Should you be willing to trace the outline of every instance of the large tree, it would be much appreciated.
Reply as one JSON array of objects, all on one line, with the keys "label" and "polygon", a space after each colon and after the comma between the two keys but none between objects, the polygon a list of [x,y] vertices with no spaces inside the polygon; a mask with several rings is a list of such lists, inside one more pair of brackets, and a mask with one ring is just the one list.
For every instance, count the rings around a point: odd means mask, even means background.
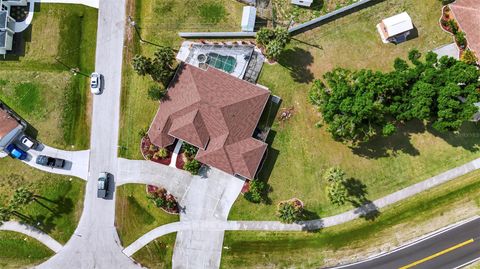
[{"label": "large tree", "polygon": [[256,36],[256,40],[259,45],[264,47],[267,58],[273,60],[277,59],[281,54],[290,40],[290,35],[287,29],[278,27],[274,29],[268,28],[262,28],[257,32]]},{"label": "large tree", "polygon": [[475,66],[445,56],[439,59],[435,53],[429,51],[422,62],[420,53],[416,50],[412,50],[409,54],[410,64],[401,59],[396,59],[394,63],[394,70],[388,73],[376,72],[369,70],[352,71],[338,68],[326,73],[323,77],[324,81],[316,80],[309,93],[309,101],[317,107],[322,114],[324,122],[328,124],[327,129],[335,139],[347,141],[365,141],[382,130],[383,135],[388,135],[394,132],[395,124],[414,119],[422,120],[433,123],[433,127],[440,131],[458,130],[464,121],[469,120],[478,109],[473,105],[480,100],[478,90],[480,73]]}]

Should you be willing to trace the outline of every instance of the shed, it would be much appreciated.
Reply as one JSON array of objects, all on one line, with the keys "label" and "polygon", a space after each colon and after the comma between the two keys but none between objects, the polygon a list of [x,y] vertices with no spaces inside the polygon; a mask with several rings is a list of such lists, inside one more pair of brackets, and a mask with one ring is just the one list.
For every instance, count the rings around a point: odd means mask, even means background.
[{"label": "shed", "polygon": [[254,30],[255,23],[256,17],[256,8],[252,6],[246,6],[243,8],[243,12],[241,24],[242,31],[247,32],[253,32]]},{"label": "shed", "polygon": [[411,17],[409,16],[407,12],[403,12],[394,16],[384,19],[377,25],[377,29],[384,43],[392,42],[399,43],[405,41],[407,36],[409,35],[411,30],[414,28]]},{"label": "shed", "polygon": [[299,5],[301,6],[310,7],[313,2],[313,0],[291,0],[291,4]]}]

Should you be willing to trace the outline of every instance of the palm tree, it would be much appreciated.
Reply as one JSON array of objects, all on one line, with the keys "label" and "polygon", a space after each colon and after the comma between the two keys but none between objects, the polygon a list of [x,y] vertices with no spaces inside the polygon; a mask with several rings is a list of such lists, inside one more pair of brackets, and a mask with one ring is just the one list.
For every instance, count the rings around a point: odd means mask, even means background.
[{"label": "palm tree", "polygon": [[29,204],[33,201],[35,200],[35,198],[33,192],[30,191],[23,187],[21,187],[16,189],[13,195],[13,197],[11,201],[11,204],[15,206],[13,207],[22,207]]}]

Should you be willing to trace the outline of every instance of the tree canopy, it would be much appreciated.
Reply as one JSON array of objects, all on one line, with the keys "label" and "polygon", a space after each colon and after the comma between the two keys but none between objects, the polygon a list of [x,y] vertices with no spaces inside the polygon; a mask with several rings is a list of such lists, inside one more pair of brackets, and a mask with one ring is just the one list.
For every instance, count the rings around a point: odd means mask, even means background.
[{"label": "tree canopy", "polygon": [[290,35],[285,28],[278,27],[274,29],[268,28],[262,28],[258,31],[256,36],[256,40],[259,45],[264,47],[267,58],[272,59],[277,59],[290,41]]},{"label": "tree canopy", "polygon": [[386,73],[364,69],[356,71],[339,68],[334,69],[323,76],[323,81],[319,80],[315,81],[309,93],[309,101],[317,107],[322,114],[324,122],[328,124],[327,128],[334,138],[343,141],[365,141],[377,134],[389,135],[395,132],[395,124],[415,119],[421,120],[432,124],[434,128],[440,131],[447,131],[458,130],[463,122],[470,120],[478,109],[474,105],[480,98],[478,89],[480,72],[472,65],[445,56],[439,59],[435,53],[431,52],[427,53],[423,60],[419,51],[413,49],[408,56],[410,64],[406,60],[398,59],[394,60],[394,70]]}]

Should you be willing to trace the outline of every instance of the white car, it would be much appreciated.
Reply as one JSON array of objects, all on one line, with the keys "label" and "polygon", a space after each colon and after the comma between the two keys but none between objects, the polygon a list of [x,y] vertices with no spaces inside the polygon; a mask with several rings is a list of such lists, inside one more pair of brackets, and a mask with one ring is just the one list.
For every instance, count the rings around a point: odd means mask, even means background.
[{"label": "white car", "polygon": [[92,94],[96,94],[97,95],[101,93],[102,83],[101,75],[99,73],[95,72],[91,74],[90,79],[90,87]]},{"label": "white car", "polygon": [[23,136],[21,140],[21,143],[27,147],[30,148],[31,148],[36,144],[33,141],[26,136]]}]

